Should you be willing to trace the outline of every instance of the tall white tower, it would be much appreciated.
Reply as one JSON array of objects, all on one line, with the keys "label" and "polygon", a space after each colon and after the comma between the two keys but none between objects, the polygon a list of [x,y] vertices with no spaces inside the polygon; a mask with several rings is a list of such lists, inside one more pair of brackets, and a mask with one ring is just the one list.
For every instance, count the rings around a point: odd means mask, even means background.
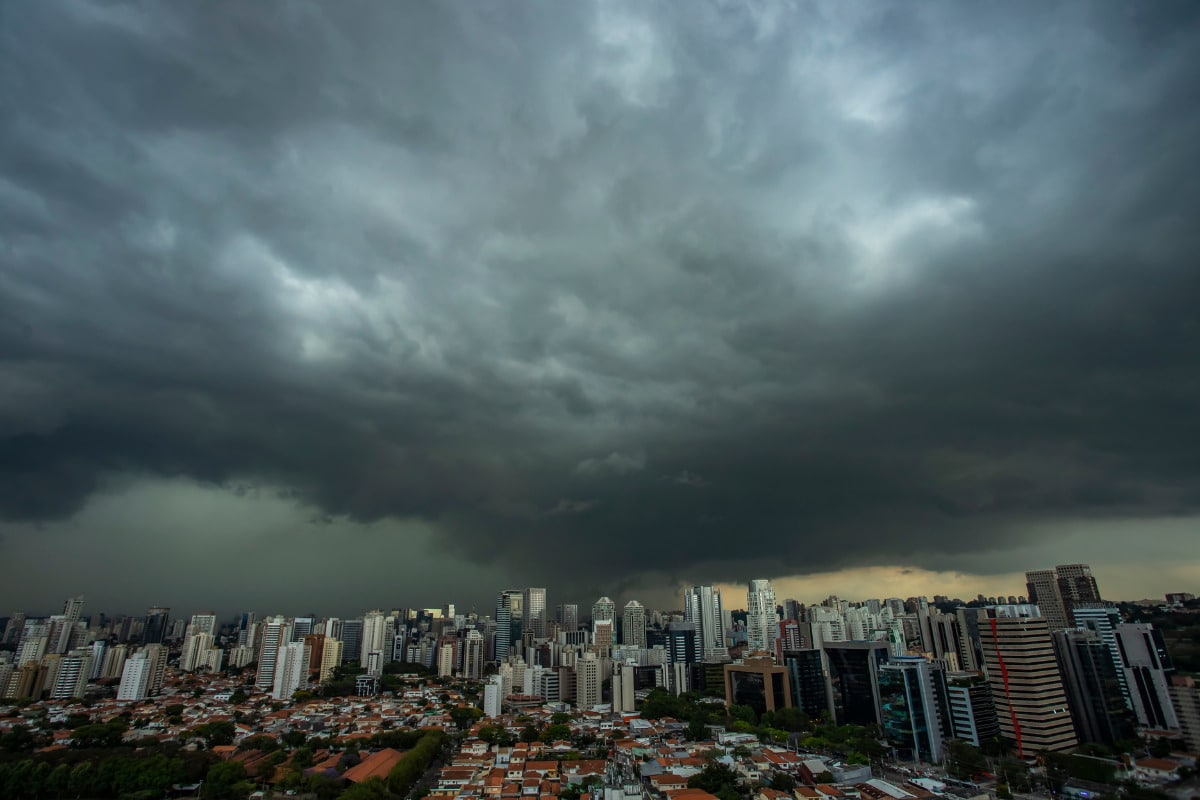
[{"label": "tall white tower", "polygon": [[728,660],[728,649],[726,644],[721,597],[719,589],[711,586],[695,586],[684,593],[685,619],[695,625],[703,658],[709,661],[719,661]]},{"label": "tall white tower", "polygon": [[776,609],[775,595],[769,580],[763,579],[750,580],[747,598],[747,644],[750,651],[759,651],[774,652],[774,646],[778,633],[778,615]]}]

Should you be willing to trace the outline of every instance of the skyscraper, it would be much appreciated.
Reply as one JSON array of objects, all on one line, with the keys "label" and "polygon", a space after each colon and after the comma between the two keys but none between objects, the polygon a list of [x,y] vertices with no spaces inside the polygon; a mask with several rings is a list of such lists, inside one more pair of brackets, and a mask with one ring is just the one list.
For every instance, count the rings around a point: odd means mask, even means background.
[{"label": "skyscraper", "polygon": [[775,649],[774,644],[778,631],[778,616],[776,608],[775,595],[769,580],[763,579],[750,580],[747,597],[747,646],[750,651],[761,651],[773,653]]},{"label": "skyscraper", "polygon": [[579,609],[578,604],[560,604],[556,606],[556,620],[561,631],[576,631],[579,627]]},{"label": "skyscraper", "polygon": [[685,620],[696,626],[702,656],[705,660],[722,661],[729,659],[728,650],[725,640],[724,617],[719,589],[709,586],[695,586],[685,591],[684,597]]},{"label": "skyscraper", "polygon": [[1167,651],[1161,631],[1146,623],[1132,623],[1115,626],[1115,634],[1122,658],[1129,694],[1140,726],[1156,729],[1177,729],[1180,725],[1170,695],[1170,684],[1174,666]]},{"label": "skyscraper", "polygon": [[282,647],[290,641],[290,628],[282,616],[275,616],[270,618],[263,623],[263,631],[261,647],[258,660],[258,668],[255,684],[258,688],[269,692],[273,690],[277,663]]},{"label": "skyscraper", "polygon": [[360,655],[360,665],[365,668],[372,653],[379,653],[380,668],[384,660],[385,642],[389,655],[391,651],[391,642],[386,642],[387,622],[382,610],[374,609],[367,612],[363,617],[362,640]]},{"label": "skyscraper", "polygon": [[1043,620],[1047,623],[1049,631],[1059,630],[1071,627],[1071,623],[1062,597],[1054,570],[1039,570],[1026,572],[1027,587],[1030,603],[1038,606]]},{"label": "skyscraper", "polygon": [[496,607],[495,660],[501,662],[506,661],[511,653],[513,644],[520,641],[521,621],[523,616],[522,611],[523,591],[518,589],[502,590],[498,595]]},{"label": "skyscraper", "polygon": [[1040,570],[1026,573],[1029,602],[1039,606],[1043,618],[1047,620],[1051,631],[1072,627],[1074,623],[1073,611],[1077,608],[1100,603],[1101,599],[1097,583],[1088,564],[1069,564],[1056,566],[1054,570]]},{"label": "skyscraper", "polygon": [[623,612],[621,643],[642,648],[647,647],[646,628],[646,616],[645,609],[639,601],[631,600],[625,606]]},{"label": "skyscraper", "polygon": [[546,629],[547,616],[546,618],[546,588],[525,588],[523,598],[524,612],[523,633],[531,634],[538,639],[545,638],[547,634]]},{"label": "skyscraper", "polygon": [[943,755],[943,742],[949,735],[948,725],[950,717],[945,674],[938,661],[928,661],[921,656],[894,657],[879,668],[879,688],[883,734],[902,759],[930,762],[941,762]]},{"label": "skyscraper", "polygon": [[981,672],[952,672],[947,675],[947,688],[950,713],[950,731],[952,738],[957,738],[979,747],[1001,735],[990,687]]},{"label": "skyscraper", "polygon": [[1056,659],[1047,621],[1041,617],[1021,616],[1004,616],[1008,611],[1002,607],[979,610],[987,617],[980,620],[983,660],[995,702],[1002,736],[1014,742],[1021,757],[1044,750],[1070,750],[1078,745],[1060,670]]},{"label": "skyscraper", "polygon": [[596,622],[611,621],[615,621],[615,604],[609,597],[605,596],[600,598],[593,604],[591,615],[593,626]]},{"label": "skyscraper", "polygon": [[479,680],[483,673],[484,651],[484,642],[482,634],[476,630],[469,630],[463,642],[463,666],[462,673],[464,677],[473,680]]},{"label": "skyscraper", "polygon": [[1135,715],[1127,703],[1118,674],[1107,645],[1094,630],[1062,630],[1053,633],[1055,649],[1064,678],[1077,737],[1081,743],[1097,743],[1109,745],[1135,737]]},{"label": "skyscraper", "polygon": [[166,607],[152,607],[148,609],[144,623],[142,640],[146,644],[161,644],[164,640],[168,631],[170,620],[170,609]]},{"label": "skyscraper", "polygon": [[601,660],[595,652],[585,652],[577,661],[575,666],[576,684],[576,708],[583,710],[588,710],[602,702],[602,686],[603,672]]}]

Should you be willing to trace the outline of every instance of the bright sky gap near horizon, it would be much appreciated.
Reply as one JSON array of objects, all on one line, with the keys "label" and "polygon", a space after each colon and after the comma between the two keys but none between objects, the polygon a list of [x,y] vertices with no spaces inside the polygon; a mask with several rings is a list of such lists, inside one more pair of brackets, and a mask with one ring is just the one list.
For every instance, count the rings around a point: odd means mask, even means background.
[{"label": "bright sky gap near horizon", "polygon": [[608,596],[671,608],[680,585],[772,578],[779,597],[1023,594],[1024,570],[1090,562],[1106,597],[1136,599],[1200,586],[1200,4],[1192,3],[853,3],[835,2],[314,4],[81,3],[0,3],[0,608],[51,609],[78,592],[96,609],[136,613],[149,605],[349,613],[383,604],[489,606],[504,585],[541,585],[563,601]]}]

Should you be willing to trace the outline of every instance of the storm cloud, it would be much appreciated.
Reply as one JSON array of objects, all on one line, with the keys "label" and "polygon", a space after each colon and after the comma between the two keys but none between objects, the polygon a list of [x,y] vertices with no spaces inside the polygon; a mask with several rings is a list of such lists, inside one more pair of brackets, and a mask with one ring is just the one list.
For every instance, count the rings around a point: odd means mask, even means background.
[{"label": "storm cloud", "polygon": [[642,576],[730,581],[767,568],[780,576],[895,563],[940,570],[993,549],[998,536],[1021,545],[1079,521],[1193,516],[1200,498],[1200,7],[1193,3],[248,3],[49,3],[0,5],[0,514],[9,524],[0,549],[139,481],[188,480],[226,492],[265,486],[329,521],[404,523],[444,559],[511,570],[512,578],[555,587],[627,582]]}]

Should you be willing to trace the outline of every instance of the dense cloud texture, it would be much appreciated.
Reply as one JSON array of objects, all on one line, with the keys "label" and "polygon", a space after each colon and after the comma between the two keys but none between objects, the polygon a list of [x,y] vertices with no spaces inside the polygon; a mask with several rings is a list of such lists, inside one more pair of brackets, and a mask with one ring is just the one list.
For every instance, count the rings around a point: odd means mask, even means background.
[{"label": "dense cloud texture", "polygon": [[617,576],[656,572],[726,581],[769,566],[779,575],[894,562],[936,567],[1007,537],[1044,535],[1055,519],[1189,515],[1200,501],[1200,152],[1200,6],[1189,2],[1083,4],[463,3],[98,4],[50,2],[0,5],[0,519],[58,521],[129,480],[185,478],[224,487],[277,486],[331,519],[421,521],[456,559],[503,565],[536,584],[570,585],[560,566]]}]

